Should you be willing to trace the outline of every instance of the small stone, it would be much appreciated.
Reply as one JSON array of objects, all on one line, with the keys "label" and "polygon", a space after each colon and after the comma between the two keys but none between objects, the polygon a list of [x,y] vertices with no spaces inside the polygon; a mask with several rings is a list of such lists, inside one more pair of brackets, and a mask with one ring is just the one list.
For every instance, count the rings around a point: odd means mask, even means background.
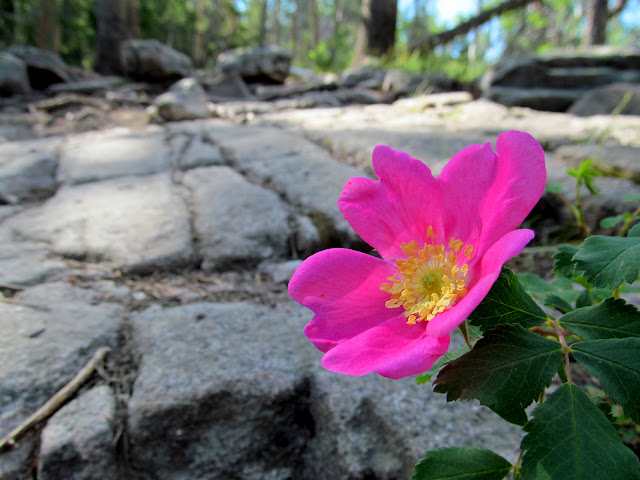
[{"label": "small stone", "polygon": [[61,478],[91,480],[115,480],[119,478],[112,426],[115,413],[115,400],[108,386],[102,385],[85,392],[62,408],[50,419],[42,433],[42,437],[38,467],[38,475],[40,480],[57,480]]}]

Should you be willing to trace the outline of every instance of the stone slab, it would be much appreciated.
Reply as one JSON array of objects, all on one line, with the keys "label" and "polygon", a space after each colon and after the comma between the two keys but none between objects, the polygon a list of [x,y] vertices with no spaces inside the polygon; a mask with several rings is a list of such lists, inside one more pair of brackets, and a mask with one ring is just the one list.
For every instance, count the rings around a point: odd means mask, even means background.
[{"label": "stone slab", "polygon": [[121,306],[111,303],[99,303],[99,296],[92,291],[78,288],[65,283],[46,283],[22,291],[14,304],[0,303],[0,329],[3,333],[0,337],[0,431],[8,432],[22,422],[74,376],[86,363],[99,347],[105,346],[114,348],[117,344],[120,326],[125,311]]},{"label": "stone slab", "polygon": [[119,177],[137,175],[145,175],[159,172],[170,169],[170,159],[169,150],[165,142],[164,131],[161,127],[153,125],[139,130],[135,130],[121,127],[112,129],[70,136],[63,145],[61,152],[58,179],[62,184],[76,184],[90,182]]},{"label": "stone slab", "polygon": [[38,466],[38,479],[43,480],[73,479],[92,480],[115,480],[119,478],[112,426],[115,414],[115,399],[108,385],[101,385],[85,392],[67,404],[49,420],[41,435],[40,459]]},{"label": "stone slab", "polygon": [[244,177],[228,167],[217,166],[190,170],[183,176],[183,183],[191,191],[191,201],[194,214],[194,225],[199,253],[203,259],[202,268],[206,270],[220,269],[235,264],[254,264],[268,258],[278,258],[285,255],[291,230],[288,224],[286,206],[274,192],[248,182]]},{"label": "stone slab", "polygon": [[305,374],[314,348],[301,333],[307,313],[302,307],[287,304],[272,308],[245,303],[219,304],[199,303],[186,306],[163,309],[155,306],[133,317],[134,341],[142,356],[139,372],[129,404],[128,432],[134,466],[166,480],[196,478],[241,478],[245,479],[284,478],[270,476],[270,472],[283,472],[296,479],[302,450],[310,434],[304,404],[309,389]]},{"label": "stone slab", "polygon": [[58,165],[58,149],[61,141],[57,139],[46,139],[42,140],[30,140],[15,142],[8,142],[0,144],[0,203],[13,204],[18,204],[28,201],[34,201],[49,197],[54,194],[57,188],[56,173]]},{"label": "stone slab", "polygon": [[19,214],[6,221],[16,234],[30,240],[48,241],[53,253],[69,258],[101,262],[106,262],[115,268],[125,271],[142,272],[157,268],[165,269],[180,268],[193,262],[193,252],[188,209],[166,173],[142,177],[128,177],[89,184],[64,187],[41,207]]},{"label": "stone slab", "polygon": [[335,160],[321,147],[301,137],[272,127],[246,127],[241,130],[226,123],[213,123],[209,133],[215,143],[228,153],[234,165],[245,173],[263,183],[267,183],[289,202],[313,219],[324,241],[325,246],[339,243],[347,245],[357,242],[358,238],[337,208],[337,200],[346,181],[355,176],[366,176],[363,171]]}]

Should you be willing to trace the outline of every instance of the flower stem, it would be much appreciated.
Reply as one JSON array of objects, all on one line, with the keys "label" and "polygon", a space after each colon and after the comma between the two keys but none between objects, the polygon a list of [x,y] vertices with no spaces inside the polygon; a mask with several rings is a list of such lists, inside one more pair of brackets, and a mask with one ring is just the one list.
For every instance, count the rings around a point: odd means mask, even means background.
[{"label": "flower stem", "polygon": [[565,363],[564,367],[567,380],[567,382],[572,383],[571,372],[571,367],[569,358],[569,354],[570,348],[566,342],[565,335],[563,331],[558,323],[555,319],[549,319],[549,323],[553,326],[557,336],[562,346],[564,357]]},{"label": "flower stem", "polygon": [[618,236],[624,237],[627,233],[631,225],[636,219],[640,214],[640,207],[634,211],[629,218],[626,219],[619,233],[618,232]]},{"label": "flower stem", "polygon": [[520,467],[524,453],[524,450],[521,450],[518,458],[515,465],[511,468],[513,468],[513,479],[515,480],[518,473],[519,473]]}]

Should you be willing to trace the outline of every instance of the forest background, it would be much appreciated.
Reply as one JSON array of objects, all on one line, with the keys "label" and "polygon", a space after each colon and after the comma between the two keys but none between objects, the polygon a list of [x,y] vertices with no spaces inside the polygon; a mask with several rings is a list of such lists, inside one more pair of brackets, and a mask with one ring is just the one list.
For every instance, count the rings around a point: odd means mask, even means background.
[{"label": "forest background", "polygon": [[[340,71],[350,66],[370,62],[414,72],[443,71],[460,80],[472,80],[503,56],[546,52],[557,48],[572,49],[588,45],[607,44],[630,47],[640,47],[640,0],[497,0],[469,0],[464,2],[429,0],[0,0],[0,50],[14,44],[32,45],[59,53],[67,63],[94,69],[101,73],[119,73],[110,60],[116,43],[131,38],[153,38],[189,55],[197,67],[208,68],[214,66],[217,55],[229,49],[265,45],[278,45],[292,50],[294,65],[321,71]],[[452,23],[451,12],[458,12]]]}]

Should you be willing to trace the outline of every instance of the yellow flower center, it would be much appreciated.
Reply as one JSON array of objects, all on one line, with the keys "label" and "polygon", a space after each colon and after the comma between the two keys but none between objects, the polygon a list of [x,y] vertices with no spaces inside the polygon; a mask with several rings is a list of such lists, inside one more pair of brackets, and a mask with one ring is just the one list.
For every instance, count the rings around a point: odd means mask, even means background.
[{"label": "yellow flower center", "polygon": [[[422,321],[429,321],[439,314],[451,308],[459,298],[465,297],[467,291],[466,287],[467,281],[468,266],[459,256],[460,252],[470,261],[474,246],[464,246],[462,241],[451,238],[447,247],[430,243],[425,243],[422,249],[416,241],[401,244],[401,248],[409,257],[404,260],[397,260],[398,271],[396,275],[388,278],[391,283],[383,283],[379,289],[391,293],[391,299],[386,302],[386,308],[404,307],[407,323],[412,325]],[[431,241],[435,238],[432,227],[428,227],[427,236]]]}]

